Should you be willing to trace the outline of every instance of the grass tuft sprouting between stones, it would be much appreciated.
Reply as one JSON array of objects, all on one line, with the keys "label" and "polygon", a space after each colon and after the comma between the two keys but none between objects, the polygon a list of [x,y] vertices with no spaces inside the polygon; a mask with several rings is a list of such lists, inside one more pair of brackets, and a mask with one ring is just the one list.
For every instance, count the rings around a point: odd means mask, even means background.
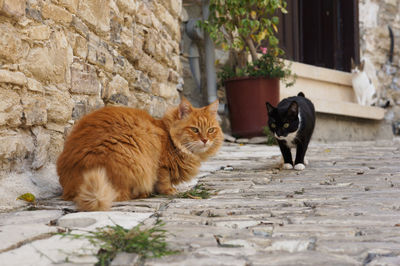
[{"label": "grass tuft sprouting between stones", "polygon": [[212,194],[205,188],[203,184],[199,184],[197,185],[191,189],[185,192],[179,193],[175,196],[178,198],[183,198],[202,199],[209,199]]},{"label": "grass tuft sprouting between stones", "polygon": [[152,227],[148,229],[141,229],[139,224],[131,229],[126,229],[119,225],[111,226],[107,226],[103,228],[99,228],[95,231],[90,231],[86,234],[82,234],[62,233],[61,235],[74,238],[75,239],[88,239],[92,245],[97,246],[100,248],[97,254],[98,262],[94,265],[101,266],[105,266],[110,265],[112,261],[119,252],[136,253],[143,259],[148,258],[157,258],[178,253],[179,252],[169,249],[165,239],[166,237],[167,231],[163,229],[164,223],[161,221],[157,221],[157,223]]}]

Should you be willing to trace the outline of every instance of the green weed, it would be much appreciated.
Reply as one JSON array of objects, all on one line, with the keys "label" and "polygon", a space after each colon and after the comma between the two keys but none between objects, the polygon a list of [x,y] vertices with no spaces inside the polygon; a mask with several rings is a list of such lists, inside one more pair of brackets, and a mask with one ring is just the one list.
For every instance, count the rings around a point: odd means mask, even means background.
[{"label": "green weed", "polygon": [[87,239],[95,246],[99,246],[100,248],[97,254],[98,261],[95,265],[102,266],[110,265],[111,261],[114,259],[118,252],[137,253],[142,259],[149,258],[156,258],[168,255],[176,254],[178,251],[171,250],[168,248],[165,240],[167,231],[162,228],[165,224],[159,220],[152,228],[146,229],[141,229],[139,225],[128,230],[119,225],[109,226],[103,228],[99,228],[95,231],[89,231],[88,234],[82,234],[62,233],[61,235],[75,238],[76,239]]},{"label": "green weed", "polygon": [[182,198],[203,199],[206,199],[210,197],[211,195],[211,193],[205,188],[203,184],[199,184],[197,185],[191,189],[185,192],[179,193],[175,197]]},{"label": "green weed", "polygon": [[273,134],[270,130],[268,126],[266,126],[263,128],[263,132],[267,138],[267,142],[266,143],[268,146],[277,145],[277,142]]}]

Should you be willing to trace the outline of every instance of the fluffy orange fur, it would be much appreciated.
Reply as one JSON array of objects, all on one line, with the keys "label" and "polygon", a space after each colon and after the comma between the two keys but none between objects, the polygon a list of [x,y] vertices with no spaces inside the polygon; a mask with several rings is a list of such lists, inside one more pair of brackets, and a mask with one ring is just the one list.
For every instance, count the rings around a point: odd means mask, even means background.
[{"label": "fluffy orange fur", "polygon": [[173,185],[192,179],[197,174],[200,163],[217,152],[223,141],[223,135],[217,120],[218,101],[202,108],[194,108],[184,97],[179,106],[167,112],[163,119],[155,119],[143,110],[124,107],[105,107],[85,116],[79,121],[65,141],[64,149],[57,161],[57,171],[60,183],[63,188],[63,199],[75,201],[79,210],[89,211],[104,210],[110,209],[113,201],[121,201],[149,196],[153,192],[170,195],[177,192]]}]

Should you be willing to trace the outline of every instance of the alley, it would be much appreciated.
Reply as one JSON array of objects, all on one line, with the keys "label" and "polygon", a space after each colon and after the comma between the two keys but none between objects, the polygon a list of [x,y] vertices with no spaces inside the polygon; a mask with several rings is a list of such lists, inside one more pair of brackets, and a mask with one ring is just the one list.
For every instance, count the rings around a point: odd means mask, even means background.
[{"label": "alley", "polygon": [[[65,227],[91,230],[96,226],[105,226],[107,218],[118,224],[134,225],[138,223],[154,224],[158,218],[166,223],[165,228],[168,232],[167,241],[170,247],[181,252],[177,254],[157,259],[146,259],[144,265],[331,265],[400,265],[400,140],[392,141],[312,144],[308,152],[309,166],[303,171],[279,170],[280,157],[278,148],[261,145],[242,145],[226,143],[218,155],[203,166],[196,183],[212,194],[209,199],[158,197],[114,204],[113,211],[106,213],[73,213],[74,207],[71,203],[53,199],[41,201],[35,211],[18,211],[0,214],[0,261],[8,263],[2,265],[47,265],[56,264],[70,265],[78,263],[91,265],[97,261],[89,247],[80,240],[69,240],[48,234]],[[117,256],[112,265],[122,265],[124,261],[138,261],[130,254],[124,253]]]}]

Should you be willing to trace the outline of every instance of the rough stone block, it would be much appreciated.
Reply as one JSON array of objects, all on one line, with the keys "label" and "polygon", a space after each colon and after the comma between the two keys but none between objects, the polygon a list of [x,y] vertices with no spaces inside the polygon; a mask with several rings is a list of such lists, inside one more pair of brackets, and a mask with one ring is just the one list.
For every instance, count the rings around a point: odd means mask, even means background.
[{"label": "rough stone block", "polygon": [[97,64],[97,54],[96,47],[91,44],[88,44],[88,48],[87,57],[88,62],[93,64]]},{"label": "rough stone block", "polygon": [[48,19],[50,19],[56,22],[68,24],[72,22],[72,14],[63,8],[56,5],[45,2],[44,3],[42,9],[42,14],[43,18]]},{"label": "rough stone block", "polygon": [[168,40],[164,38],[162,38],[157,42],[156,49],[156,57],[158,61],[163,63],[165,65],[169,65],[172,60],[172,55],[175,54],[180,54],[174,52],[174,47],[170,44],[172,40]]},{"label": "rough stone block", "polygon": [[134,84],[134,88],[139,89],[145,92],[151,92],[152,81],[150,79],[146,74],[139,70],[136,70],[136,79]]},{"label": "rough stone block", "polygon": [[161,1],[161,2],[168,10],[174,17],[176,17],[180,16],[182,9],[182,0],[163,0],[165,1]]},{"label": "rough stone block", "polygon": [[0,12],[5,15],[11,17],[15,17],[17,18],[22,16],[25,15],[26,0],[3,0],[1,1],[0,2]]},{"label": "rough stone block", "polygon": [[157,38],[154,33],[155,32],[151,32],[154,34],[150,34],[146,35],[146,40],[144,44],[144,51],[148,54],[153,56],[157,58],[158,54],[156,52],[156,46],[158,41],[156,41],[156,37]]},{"label": "rough stone block", "polygon": [[[34,75],[36,79],[43,80],[48,80],[53,78],[54,74],[53,69],[54,71],[53,65],[51,61],[51,57],[50,52],[47,47],[43,48],[39,47],[39,48],[32,49],[29,54],[27,60],[27,64],[26,66],[29,71]],[[61,82],[64,78],[60,78],[56,80]]]},{"label": "rough stone block", "polygon": [[138,61],[140,57],[141,53],[143,53],[144,36],[142,31],[138,29],[135,29],[133,35],[133,47],[130,49],[124,49],[125,47],[123,46],[122,54],[130,61],[130,63],[134,64],[134,62]]},{"label": "rough stone block", "polygon": [[143,25],[147,27],[152,27],[153,23],[151,18],[152,14],[151,10],[149,8],[147,3],[143,2],[139,2],[138,4],[136,16],[136,22]]},{"label": "rough stone block", "polygon": [[72,13],[76,13],[78,8],[79,0],[58,0],[59,4],[64,7]]},{"label": "rough stone block", "polygon": [[112,81],[106,87],[103,92],[102,98],[105,99],[109,99],[112,95],[117,94],[125,95],[126,97],[130,94],[129,93],[128,81],[127,81],[119,75],[117,73],[117,75],[113,77]]},{"label": "rough stone block", "polygon": [[64,141],[64,134],[62,133],[57,132],[53,130],[50,134],[50,145],[48,151],[48,157],[50,161],[54,163],[63,149]]},{"label": "rough stone block", "polygon": [[26,55],[27,51],[29,51],[29,47],[21,41],[21,36],[10,23],[2,23],[0,26],[0,58],[13,63],[19,59]]},{"label": "rough stone block", "polygon": [[34,78],[39,81],[50,81],[53,83],[65,83],[67,75],[69,70],[68,66],[72,63],[73,57],[73,53],[72,49],[69,44],[65,35],[62,31],[56,31],[51,36],[50,42],[53,44],[48,47],[38,47],[31,50],[30,51],[27,57],[26,62],[23,66],[25,68],[34,75]]},{"label": "rough stone block", "polygon": [[140,92],[135,94],[136,99],[135,106],[137,108],[145,110],[151,115],[155,117],[160,118],[164,115],[165,112],[168,107],[168,105],[164,98],[156,96],[150,96],[149,94]]},{"label": "rough stone block", "polygon": [[77,120],[78,120],[85,115],[90,112],[98,109],[104,106],[104,102],[98,97],[90,97],[78,95],[74,95],[73,100],[75,103],[72,114],[72,119],[76,121]]},{"label": "rough stone block", "polygon": [[50,27],[46,25],[41,25],[37,26],[34,26],[28,29],[28,34],[30,39],[38,41],[42,40],[46,40],[49,39],[51,32]]},{"label": "rough stone block", "polygon": [[83,36],[87,36],[89,32],[89,28],[85,25],[81,19],[75,16],[74,16],[72,20],[71,26],[80,34]]},{"label": "rough stone block", "polygon": [[110,37],[111,41],[117,44],[120,44],[121,42],[121,31],[122,27],[118,19],[118,17],[113,17],[110,22]]},{"label": "rough stone block", "polygon": [[151,115],[157,118],[161,118],[165,113],[168,107],[168,105],[164,98],[158,97],[152,97],[152,100],[150,105],[148,105],[146,109],[149,113]]},{"label": "rough stone block", "polygon": [[135,68],[132,65],[127,59],[126,57],[122,56],[118,56],[114,57],[114,67],[115,73],[117,73],[124,77],[129,83],[131,87],[136,78]]},{"label": "rough stone block", "polygon": [[163,81],[167,80],[169,75],[169,70],[164,66],[156,61],[151,57],[146,54],[143,53],[138,61],[137,66],[139,69],[153,77],[162,82]]},{"label": "rough stone block", "polygon": [[105,47],[100,46],[96,46],[90,43],[88,45],[88,53],[87,58],[90,63],[98,65],[104,67],[104,69],[110,72],[113,70],[114,60],[111,54],[105,48]]},{"label": "rough stone block", "polygon": [[159,83],[153,82],[153,88],[152,90],[155,95],[165,98],[170,98],[175,97],[178,95],[178,91],[176,89],[176,85],[171,83]]},{"label": "rough stone block", "polygon": [[92,95],[98,95],[101,89],[101,85],[96,74],[95,68],[87,64],[83,65],[74,64],[71,68],[71,91],[72,93]]},{"label": "rough stone block", "polygon": [[27,79],[24,74],[20,72],[16,72],[5,70],[0,70],[0,83],[10,83],[15,84],[21,86],[23,86],[27,84]]},{"label": "rough stone block", "polygon": [[179,75],[179,73],[171,69],[169,69],[169,72],[168,81],[174,83],[179,83],[181,79],[181,75]]},{"label": "rough stone block", "polygon": [[31,154],[34,148],[33,143],[31,137],[25,133],[17,131],[8,131],[4,132],[1,132],[0,137],[0,170],[7,170],[21,167],[25,158]]},{"label": "rough stone block", "polygon": [[26,96],[22,98],[23,112],[23,120],[25,125],[28,126],[39,125],[43,125],[47,123],[47,117],[46,102],[43,97],[27,95]]},{"label": "rough stone block", "polygon": [[79,35],[77,35],[76,38],[75,45],[73,51],[74,55],[83,59],[86,59],[88,54],[88,48],[86,39]]},{"label": "rough stone block", "polygon": [[65,127],[64,125],[50,122],[46,124],[46,128],[51,131],[54,131],[60,133],[64,133],[65,131]]},{"label": "rough stone block", "polygon": [[134,15],[137,11],[138,5],[137,1],[131,0],[118,0],[116,1],[118,8],[121,10],[119,11],[125,12],[129,14]]},{"label": "rough stone block", "polygon": [[39,92],[43,93],[44,91],[42,84],[34,79],[28,78],[27,79],[27,86],[28,90],[32,91]]},{"label": "rough stone block", "polygon": [[121,30],[120,38],[121,42],[125,47],[129,49],[133,49],[134,47],[134,37],[132,29],[131,29],[124,27]]},{"label": "rough stone block", "polygon": [[20,103],[20,96],[15,92],[11,90],[6,90],[0,87],[0,126],[16,127],[21,125],[22,109],[23,109]]},{"label": "rough stone block", "polygon": [[78,102],[77,102],[74,107],[72,113],[72,119],[76,121],[77,120],[78,120],[82,117],[87,113],[88,113],[88,108],[86,103],[82,101]]},{"label": "rough stone block", "polygon": [[57,90],[53,90],[50,94],[46,96],[47,110],[47,118],[49,122],[53,122],[62,124],[67,122],[67,121],[71,120],[72,111],[73,107],[73,103],[68,92],[65,92]]},{"label": "rough stone block", "polygon": [[171,60],[169,64],[167,64],[179,73],[182,73],[182,67],[181,60],[179,55],[175,55],[175,54],[171,56]]},{"label": "rough stone block", "polygon": [[90,25],[96,29],[96,31],[102,32],[104,33],[110,31],[110,0],[89,0],[85,1],[79,1],[78,12],[79,17],[85,21]]},{"label": "rough stone block", "polygon": [[46,131],[41,127],[35,127],[31,129],[34,136],[34,143],[35,145],[33,157],[32,168],[36,170],[40,168],[45,165],[45,164],[48,160],[48,156],[47,153],[50,143],[50,134],[46,133]]},{"label": "rough stone block", "polygon": [[89,32],[89,34],[85,37],[87,38],[89,43],[95,47],[97,47],[101,45],[101,38],[97,35],[91,32]]},{"label": "rough stone block", "polygon": [[40,10],[36,9],[37,8],[32,8],[28,5],[27,4],[26,11],[26,15],[27,17],[35,20],[38,21],[42,22],[43,21],[42,16]]},{"label": "rough stone block", "polygon": [[127,106],[129,102],[129,97],[125,95],[120,93],[115,93],[117,94],[113,94],[106,100],[107,105],[122,105]]}]

